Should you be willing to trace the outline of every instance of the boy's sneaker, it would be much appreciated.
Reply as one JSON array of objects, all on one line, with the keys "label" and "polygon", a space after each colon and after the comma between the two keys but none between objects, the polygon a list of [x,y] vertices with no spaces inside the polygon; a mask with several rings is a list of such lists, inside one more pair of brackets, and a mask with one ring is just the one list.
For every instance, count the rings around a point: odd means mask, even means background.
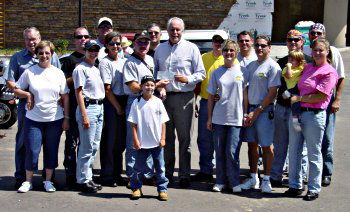
[{"label": "boy's sneaker", "polygon": [[270,181],[271,180],[263,179],[261,186],[261,189],[262,193],[271,193],[272,191],[272,189]]},{"label": "boy's sneaker", "polygon": [[19,186],[18,192],[21,193],[25,193],[29,191],[30,190],[32,190],[32,183],[31,183],[27,181],[25,181],[25,183],[24,181],[20,187]]},{"label": "boy's sneaker", "polygon": [[133,190],[131,195],[131,199],[135,200],[139,199],[142,195],[142,193],[141,189],[136,189],[134,190]]},{"label": "boy's sneaker", "polygon": [[238,193],[242,192],[242,190],[239,184],[238,186],[234,186],[232,189],[233,193]]},{"label": "boy's sneaker", "polygon": [[168,199],[168,197],[167,192],[159,192],[158,199],[162,201],[167,201]]},{"label": "boy's sneaker", "polygon": [[50,192],[51,193],[56,191],[56,188],[54,187],[52,182],[50,181],[43,181],[44,187],[46,191],[46,192]]},{"label": "boy's sneaker", "polygon": [[221,192],[225,187],[225,185],[223,184],[215,184],[212,189],[212,191],[217,192]]},{"label": "boy's sneaker", "polygon": [[241,189],[246,190],[253,188],[254,189],[259,189],[259,186],[260,182],[259,178],[250,178],[246,179],[242,184],[240,184]]},{"label": "boy's sneaker", "polygon": [[295,131],[300,132],[301,130],[301,126],[299,120],[299,118],[297,118],[293,117],[293,126],[295,130]]}]

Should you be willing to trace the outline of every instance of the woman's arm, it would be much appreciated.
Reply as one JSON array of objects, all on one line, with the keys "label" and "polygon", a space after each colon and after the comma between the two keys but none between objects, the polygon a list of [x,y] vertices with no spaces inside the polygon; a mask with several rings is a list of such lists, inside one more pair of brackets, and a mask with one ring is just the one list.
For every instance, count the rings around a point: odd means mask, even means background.
[{"label": "woman's arm", "polygon": [[82,115],[83,121],[83,127],[85,128],[89,128],[90,126],[90,121],[89,121],[85,106],[84,99],[82,91],[82,87],[80,87],[76,89],[75,92],[79,109]]},{"label": "woman's arm", "polygon": [[61,94],[61,99],[63,103],[64,113],[64,120],[62,126],[63,130],[65,130],[65,131],[69,129],[69,118],[70,120],[69,113],[69,95],[68,93],[66,94]]},{"label": "woman's arm", "polygon": [[124,114],[124,112],[121,106],[114,95],[111,89],[111,88],[110,84],[105,84],[105,91],[107,98],[116,110],[118,115],[120,115]]},{"label": "woman's arm", "polygon": [[303,96],[292,96],[290,100],[291,102],[291,104],[293,104],[297,102],[313,103],[317,103],[326,100],[327,96],[327,95],[319,91],[316,92],[318,93],[312,94],[311,94]]},{"label": "woman's arm", "polygon": [[34,106],[34,98],[32,94],[30,92],[24,91],[22,89],[14,87],[14,91],[15,95],[19,97],[20,98],[26,98],[27,100],[27,106],[28,110],[31,110]]},{"label": "woman's arm", "polygon": [[207,125],[207,129],[211,131],[212,129],[212,116],[214,104],[214,96],[210,94],[209,93],[208,102],[208,114]]}]

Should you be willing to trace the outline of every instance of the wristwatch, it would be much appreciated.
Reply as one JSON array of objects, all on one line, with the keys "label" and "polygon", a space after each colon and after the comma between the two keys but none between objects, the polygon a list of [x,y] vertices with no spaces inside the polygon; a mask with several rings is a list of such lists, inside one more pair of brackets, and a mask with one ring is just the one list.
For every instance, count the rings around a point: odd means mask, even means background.
[{"label": "wristwatch", "polygon": [[264,107],[261,105],[260,105],[256,108],[259,109],[262,111],[264,111]]}]

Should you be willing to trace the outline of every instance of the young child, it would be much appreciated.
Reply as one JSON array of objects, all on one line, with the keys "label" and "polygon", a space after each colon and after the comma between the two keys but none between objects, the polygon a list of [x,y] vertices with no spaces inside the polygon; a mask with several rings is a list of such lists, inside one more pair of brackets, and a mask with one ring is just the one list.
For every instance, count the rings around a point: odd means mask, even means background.
[{"label": "young child", "polygon": [[[288,62],[282,72],[282,75],[286,81],[287,89],[289,89],[284,92],[284,97],[288,98],[294,95],[299,95],[299,91],[297,85],[303,70],[305,64],[304,55],[302,51],[290,51],[288,57]],[[301,113],[300,106],[300,102],[299,102],[292,105],[291,106],[292,113],[293,119],[293,126],[296,131],[301,131],[301,125],[300,127],[299,117]]]},{"label": "young child", "polygon": [[145,170],[146,164],[146,159],[151,155],[153,159],[155,171],[157,189],[159,194],[158,196],[159,200],[166,201],[168,200],[167,190],[168,180],[165,176],[165,166],[163,148],[165,145],[165,133],[166,127],[165,123],[170,119],[161,100],[153,95],[155,88],[155,79],[151,76],[144,76],[141,81],[142,95],[135,99],[131,107],[130,113],[127,120],[132,123],[133,144],[136,150],[134,170],[130,180],[132,192],[131,199],[139,199],[142,195],[141,186],[142,188],[143,170]]}]

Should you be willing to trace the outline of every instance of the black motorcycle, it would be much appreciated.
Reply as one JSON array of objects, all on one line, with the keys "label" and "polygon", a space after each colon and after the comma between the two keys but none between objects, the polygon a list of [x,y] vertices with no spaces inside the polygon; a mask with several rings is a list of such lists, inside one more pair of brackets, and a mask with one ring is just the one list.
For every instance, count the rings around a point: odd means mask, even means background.
[{"label": "black motorcycle", "polygon": [[0,113],[0,129],[7,129],[9,128],[16,122],[17,118],[17,100],[12,90],[7,87],[6,84],[5,80],[2,75],[5,68],[8,63],[8,61],[4,60],[6,61],[0,61]]}]

